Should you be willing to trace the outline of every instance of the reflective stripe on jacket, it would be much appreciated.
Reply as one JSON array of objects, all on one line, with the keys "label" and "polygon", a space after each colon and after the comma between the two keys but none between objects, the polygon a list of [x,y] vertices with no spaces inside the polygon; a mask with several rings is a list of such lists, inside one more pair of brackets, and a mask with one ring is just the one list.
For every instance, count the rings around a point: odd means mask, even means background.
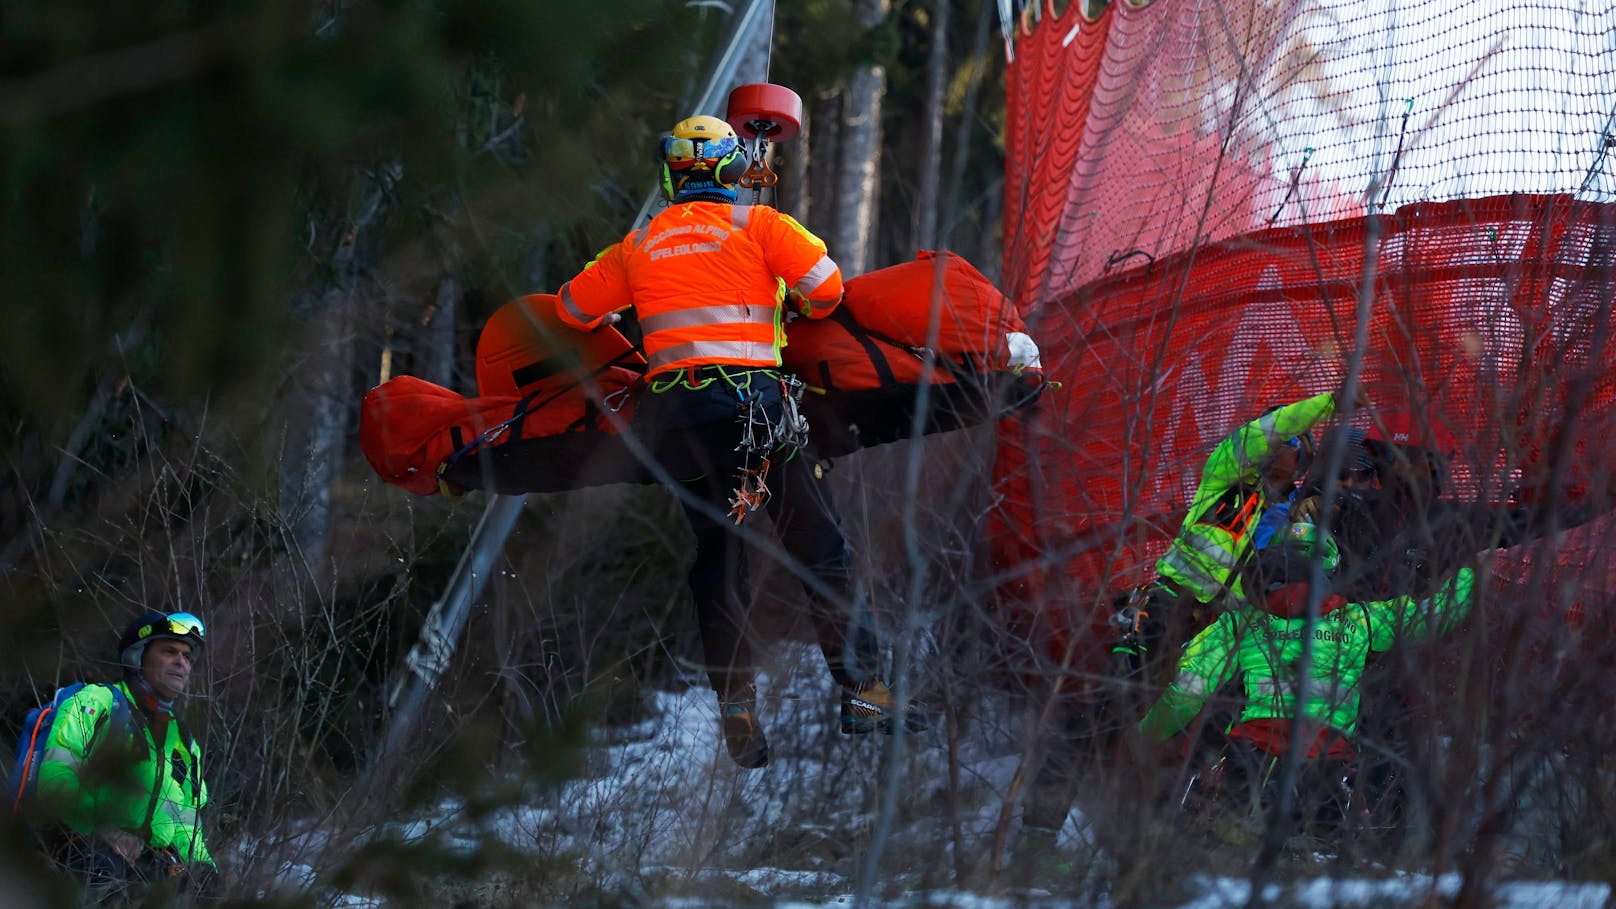
[{"label": "reflective stripe on jacket", "polygon": [[202,837],[198,813],[207,801],[207,787],[200,774],[201,762],[200,744],[186,743],[172,714],[154,722],[161,727],[162,744],[159,749],[135,694],[121,681],[116,686],[129,701],[130,729],[112,729],[113,692],[107,685],[88,685],[62,704],[53,724],[40,767],[37,792],[44,812],[80,834],[88,835],[105,826],[137,833],[154,849],[174,848],[182,861],[213,864]]},{"label": "reflective stripe on jacket", "polygon": [[1309,430],[1335,413],[1334,394],[1327,392],[1286,405],[1238,428],[1216,446],[1209,457],[1179,533],[1156,565],[1156,571],[1176,589],[1193,595],[1201,604],[1210,602],[1221,593],[1251,548],[1251,531],[1267,506],[1261,478],[1262,464],[1276,447]]},{"label": "reflective stripe on jacket", "polygon": [[[1285,617],[1248,606],[1225,613],[1192,640],[1180,661],[1176,678],[1139,725],[1143,733],[1163,740],[1186,726],[1198,714],[1215,690],[1240,673],[1246,701],[1238,723],[1273,719],[1289,721],[1296,719],[1296,690],[1308,621],[1305,616]],[[1355,732],[1360,703],[1359,685],[1369,653],[1387,651],[1401,638],[1448,633],[1467,617],[1473,601],[1474,572],[1466,567],[1450,579],[1435,596],[1421,601],[1409,596],[1369,603],[1348,603],[1340,597],[1331,598],[1311,628],[1312,647],[1303,717],[1350,739]]]},{"label": "reflective stripe on jacket", "polygon": [[649,375],[695,366],[728,365],[755,367],[778,367],[784,339],[781,307],[788,291],[795,291],[803,315],[814,319],[827,316],[842,298],[842,277],[822,241],[787,215],[765,206],[746,206],[700,201],[674,204],[598,256],[560,290],[557,308],[563,322],[586,331],[595,328],[607,314],[633,306],[642,331]]}]

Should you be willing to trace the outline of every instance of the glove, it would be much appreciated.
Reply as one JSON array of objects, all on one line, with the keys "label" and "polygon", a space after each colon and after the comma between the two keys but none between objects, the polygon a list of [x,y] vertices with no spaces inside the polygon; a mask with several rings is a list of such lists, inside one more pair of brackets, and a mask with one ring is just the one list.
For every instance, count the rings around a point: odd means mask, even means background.
[{"label": "glove", "polygon": [[788,315],[803,315],[809,310],[809,304],[805,297],[795,289],[789,289],[784,300]]}]

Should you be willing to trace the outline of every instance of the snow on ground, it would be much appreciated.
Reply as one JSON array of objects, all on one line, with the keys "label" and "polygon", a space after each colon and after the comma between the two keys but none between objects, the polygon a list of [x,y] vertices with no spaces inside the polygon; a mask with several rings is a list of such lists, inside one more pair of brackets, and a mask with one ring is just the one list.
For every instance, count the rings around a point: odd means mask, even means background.
[{"label": "snow on ground", "polygon": [[[741,771],[730,762],[719,739],[717,705],[699,678],[685,691],[648,692],[648,719],[629,727],[600,730],[582,775],[549,794],[471,825],[452,804],[407,825],[408,836],[437,836],[446,848],[471,847],[490,831],[508,846],[568,862],[623,902],[667,907],[772,906],[784,909],[857,906],[1004,909],[1019,907],[1109,909],[1103,894],[1083,903],[1038,890],[981,894],[954,887],[952,843],[958,841],[987,849],[1020,758],[1014,731],[1020,720],[1000,704],[982,703],[972,730],[959,742],[959,786],[951,792],[943,734],[936,730],[909,737],[905,754],[892,761],[885,736],[849,737],[839,735],[834,690],[814,648],[779,647],[783,665],[760,679],[761,714],[771,742],[772,763],[759,771]],[[1459,877],[1398,873],[1381,879],[1323,877],[1270,886],[1264,894],[1280,907],[1396,907],[1425,905],[1429,895],[1450,898],[1460,889]],[[1511,883],[1493,890],[1498,909],[1595,909],[1613,898],[1607,884]],[[1165,909],[1232,909],[1246,905],[1252,885],[1242,876],[1192,878],[1186,891],[1198,895]],[[876,899],[861,893],[859,881],[877,835],[882,791],[899,791],[895,823],[879,839],[883,849]],[[1085,846],[1084,818],[1074,810],[1060,839],[1067,851]],[[337,905],[383,909],[386,902],[344,894]],[[890,790],[881,783],[887,773],[898,783]],[[956,805],[957,820],[943,806]]]},{"label": "snow on ground", "polygon": [[[1461,881],[1457,874],[1447,874],[1434,879],[1425,875],[1403,875],[1386,879],[1315,879],[1288,886],[1271,885],[1265,889],[1265,897],[1280,905],[1347,909],[1413,905],[1424,905],[1426,896],[1434,891],[1439,896],[1450,899],[1459,893]],[[1597,909],[1610,897],[1610,886],[1602,884],[1516,882],[1500,885],[1494,893],[1496,909]],[[1242,879],[1217,878],[1205,880],[1205,894],[1175,909],[1229,909],[1245,906],[1251,894],[1250,881]]]}]

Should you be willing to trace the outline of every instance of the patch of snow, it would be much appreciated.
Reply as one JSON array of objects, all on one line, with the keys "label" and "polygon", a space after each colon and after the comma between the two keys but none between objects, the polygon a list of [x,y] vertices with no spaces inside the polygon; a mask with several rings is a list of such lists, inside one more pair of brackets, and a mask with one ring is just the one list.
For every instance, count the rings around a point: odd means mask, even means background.
[{"label": "patch of snow", "polygon": [[[978,705],[979,721],[956,742],[960,791],[952,791],[943,729],[904,737],[901,755],[890,737],[840,735],[835,692],[816,647],[793,645],[775,652],[780,664],[759,678],[759,713],[771,742],[771,764],[753,772],[734,767],[721,742],[715,698],[705,687],[647,693],[649,719],[597,734],[580,778],[474,822],[452,801],[399,827],[404,838],[432,836],[449,849],[471,848],[490,834],[510,846],[572,861],[608,891],[636,895],[670,907],[723,906],[711,893],[687,897],[663,881],[733,886],[735,904],[811,909],[854,906],[971,909],[1111,909],[1103,895],[1084,902],[1038,890],[1007,894],[981,894],[950,887],[954,831],[948,813],[931,806],[951,799],[964,843],[991,842],[1021,760],[1018,720],[992,701]],[[1460,890],[1459,876],[1391,872],[1385,879],[1323,877],[1270,885],[1264,894],[1283,907],[1417,907],[1433,893],[1449,899]],[[857,852],[872,834],[889,771],[908,811],[887,840],[886,856],[920,856],[932,873],[896,900],[859,899],[856,880],[864,857]],[[1492,890],[1498,909],[1596,909],[1612,897],[1608,884],[1506,883]],[[1171,909],[1233,909],[1246,905],[1251,881],[1236,875],[1192,878],[1196,896]],[[1059,835],[1059,849],[1093,856],[1099,846],[1089,818],[1073,809]],[[283,877],[292,885],[318,886],[312,869],[288,867]],[[337,906],[385,909],[381,900],[344,895]]]}]

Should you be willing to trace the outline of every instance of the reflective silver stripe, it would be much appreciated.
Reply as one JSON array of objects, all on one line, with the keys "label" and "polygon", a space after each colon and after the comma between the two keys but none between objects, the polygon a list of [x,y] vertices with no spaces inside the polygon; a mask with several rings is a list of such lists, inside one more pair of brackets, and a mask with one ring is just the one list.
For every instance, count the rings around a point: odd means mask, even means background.
[{"label": "reflective silver stripe", "polygon": [[632,233],[629,241],[631,246],[636,249],[641,249],[649,235],[650,227],[648,223]]},{"label": "reflective silver stripe", "polygon": [[1206,694],[1210,687],[1209,680],[1198,674],[1186,671],[1180,671],[1174,681],[1172,685],[1185,693],[1194,696],[1200,696]]},{"label": "reflective silver stripe", "polygon": [[1346,704],[1356,692],[1356,686],[1343,686],[1332,683],[1328,684],[1315,680],[1309,683],[1308,696],[1313,699],[1322,700],[1333,706],[1338,706]]},{"label": "reflective silver stripe", "polygon": [[1237,565],[1239,560],[1236,554],[1227,549],[1217,540],[1201,535],[1203,534],[1191,532],[1180,537],[1178,542],[1185,544],[1196,553],[1213,562],[1223,568],[1231,570]]},{"label": "reflective silver stripe", "polygon": [[1286,683],[1278,679],[1270,677],[1254,679],[1250,683],[1251,693],[1258,696],[1267,697],[1281,697],[1291,693],[1291,687]]},{"label": "reflective silver stripe", "polygon": [[1181,577],[1174,578],[1175,583],[1192,588],[1192,592],[1210,594],[1223,585],[1223,580],[1213,575],[1198,564],[1192,562],[1175,548],[1163,558],[1164,566],[1178,573]]},{"label": "reflective silver stripe", "polygon": [[179,824],[190,827],[196,827],[198,813],[196,809],[184,807],[170,801],[171,810],[167,813]]},{"label": "reflective silver stripe", "polygon": [[778,352],[773,343],[737,341],[699,341],[679,345],[648,355],[648,374],[653,373],[674,363],[689,359],[708,358],[741,364],[757,364],[780,365]]},{"label": "reflective silver stripe", "polygon": [[[1176,539],[1162,560],[1165,565],[1185,576],[1184,580],[1189,584],[1219,586],[1225,583],[1227,576],[1238,563],[1238,557],[1213,541],[1192,532],[1183,535]],[[1217,576],[1204,565],[1208,560],[1225,573],[1223,577]]]},{"label": "reflective silver stripe", "polygon": [[570,281],[561,287],[558,295],[566,313],[578,322],[587,324],[594,319],[577,306],[570,292]]},{"label": "reflective silver stripe", "polygon": [[[1309,699],[1322,700],[1332,705],[1345,704],[1354,691],[1356,686],[1343,686],[1318,680],[1309,680],[1307,695]],[[1250,683],[1251,693],[1258,696],[1274,698],[1281,697],[1291,697],[1295,695],[1295,686],[1288,681],[1270,677],[1257,679]]]},{"label": "reflective silver stripe", "polygon": [[1264,437],[1274,442],[1280,441],[1277,432],[1277,422],[1275,413],[1270,413],[1262,416],[1257,422],[1258,429]]},{"label": "reflective silver stripe", "polygon": [[733,205],[731,208],[731,224],[734,229],[743,229],[748,226],[750,217],[750,210],[751,206],[743,205]]},{"label": "reflective silver stripe", "polygon": [[83,765],[83,761],[73,752],[61,746],[49,746],[43,753],[43,762],[56,762],[77,772]]},{"label": "reflective silver stripe", "polygon": [[826,254],[793,285],[795,290],[806,297],[819,287],[837,271],[838,265]]},{"label": "reflective silver stripe", "polygon": [[683,308],[644,317],[639,322],[643,333],[647,335],[664,330],[712,325],[755,324],[772,326],[777,318],[775,306],[756,306],[737,304],[708,306]]}]

